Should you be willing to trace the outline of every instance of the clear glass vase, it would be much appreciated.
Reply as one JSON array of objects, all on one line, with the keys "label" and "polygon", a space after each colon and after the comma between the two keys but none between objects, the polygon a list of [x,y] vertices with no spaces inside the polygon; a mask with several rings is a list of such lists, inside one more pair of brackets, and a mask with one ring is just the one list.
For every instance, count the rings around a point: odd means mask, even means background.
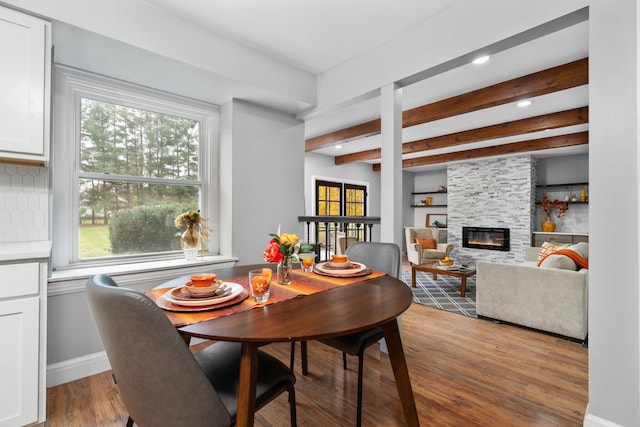
[{"label": "clear glass vase", "polygon": [[196,259],[198,252],[200,248],[201,237],[199,231],[195,230],[194,225],[189,225],[185,231],[182,235],[180,239],[181,246],[186,260],[191,260]]},{"label": "clear glass vase", "polygon": [[293,260],[292,256],[284,256],[284,257],[277,266],[277,283],[284,285],[291,285],[291,272],[293,268]]}]

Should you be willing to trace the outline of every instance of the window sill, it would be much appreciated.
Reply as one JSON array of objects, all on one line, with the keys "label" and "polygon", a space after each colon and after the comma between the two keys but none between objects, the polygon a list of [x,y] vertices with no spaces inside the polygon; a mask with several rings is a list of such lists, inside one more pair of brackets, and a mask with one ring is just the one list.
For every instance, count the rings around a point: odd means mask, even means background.
[{"label": "window sill", "polygon": [[97,266],[55,271],[53,271],[48,279],[48,296],[58,295],[84,291],[86,280],[91,276],[97,274],[107,274],[115,277],[119,284],[123,286],[129,286],[156,280],[164,281],[171,277],[177,277],[181,275],[193,274],[204,269],[210,270],[218,268],[232,267],[239,260],[235,257],[219,256],[210,255],[199,258],[195,260],[175,259],[137,263],[106,266]]}]

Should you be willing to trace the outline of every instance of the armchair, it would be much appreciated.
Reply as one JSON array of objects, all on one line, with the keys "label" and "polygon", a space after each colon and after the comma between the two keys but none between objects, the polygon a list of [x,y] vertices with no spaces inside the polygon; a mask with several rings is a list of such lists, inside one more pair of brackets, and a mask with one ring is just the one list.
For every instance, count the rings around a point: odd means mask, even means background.
[{"label": "armchair", "polygon": [[[409,262],[415,265],[423,264],[424,262],[437,260],[449,255],[453,248],[453,244],[443,243],[439,242],[440,229],[433,227],[405,227],[405,232],[407,252],[407,257]],[[415,239],[434,239],[436,248],[432,249],[424,249]]]}]

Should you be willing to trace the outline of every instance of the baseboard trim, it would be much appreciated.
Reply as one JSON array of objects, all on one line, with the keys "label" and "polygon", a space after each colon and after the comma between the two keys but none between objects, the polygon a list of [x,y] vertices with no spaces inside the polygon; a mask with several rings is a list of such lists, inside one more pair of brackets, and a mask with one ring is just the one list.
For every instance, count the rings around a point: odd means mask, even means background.
[{"label": "baseboard trim", "polygon": [[47,367],[47,375],[46,379],[47,387],[51,387],[103,372],[111,369],[106,353],[103,351],[49,365]]},{"label": "baseboard trim", "polygon": [[585,416],[583,420],[583,427],[624,427],[621,425],[610,421],[594,415],[589,413],[589,404],[587,404],[586,412]]}]

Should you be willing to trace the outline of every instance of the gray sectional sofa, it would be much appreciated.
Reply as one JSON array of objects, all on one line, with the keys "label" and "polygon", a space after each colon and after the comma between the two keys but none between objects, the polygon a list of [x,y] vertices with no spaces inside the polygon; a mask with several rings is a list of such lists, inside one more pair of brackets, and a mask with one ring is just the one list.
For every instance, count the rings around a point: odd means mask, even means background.
[{"label": "gray sectional sofa", "polygon": [[505,264],[486,262],[477,262],[476,299],[478,316],[499,320],[561,335],[581,341],[586,341],[588,329],[587,319],[588,293],[588,270],[583,268],[575,271],[553,268],[537,267],[536,262],[540,248],[527,248],[525,263]]}]

